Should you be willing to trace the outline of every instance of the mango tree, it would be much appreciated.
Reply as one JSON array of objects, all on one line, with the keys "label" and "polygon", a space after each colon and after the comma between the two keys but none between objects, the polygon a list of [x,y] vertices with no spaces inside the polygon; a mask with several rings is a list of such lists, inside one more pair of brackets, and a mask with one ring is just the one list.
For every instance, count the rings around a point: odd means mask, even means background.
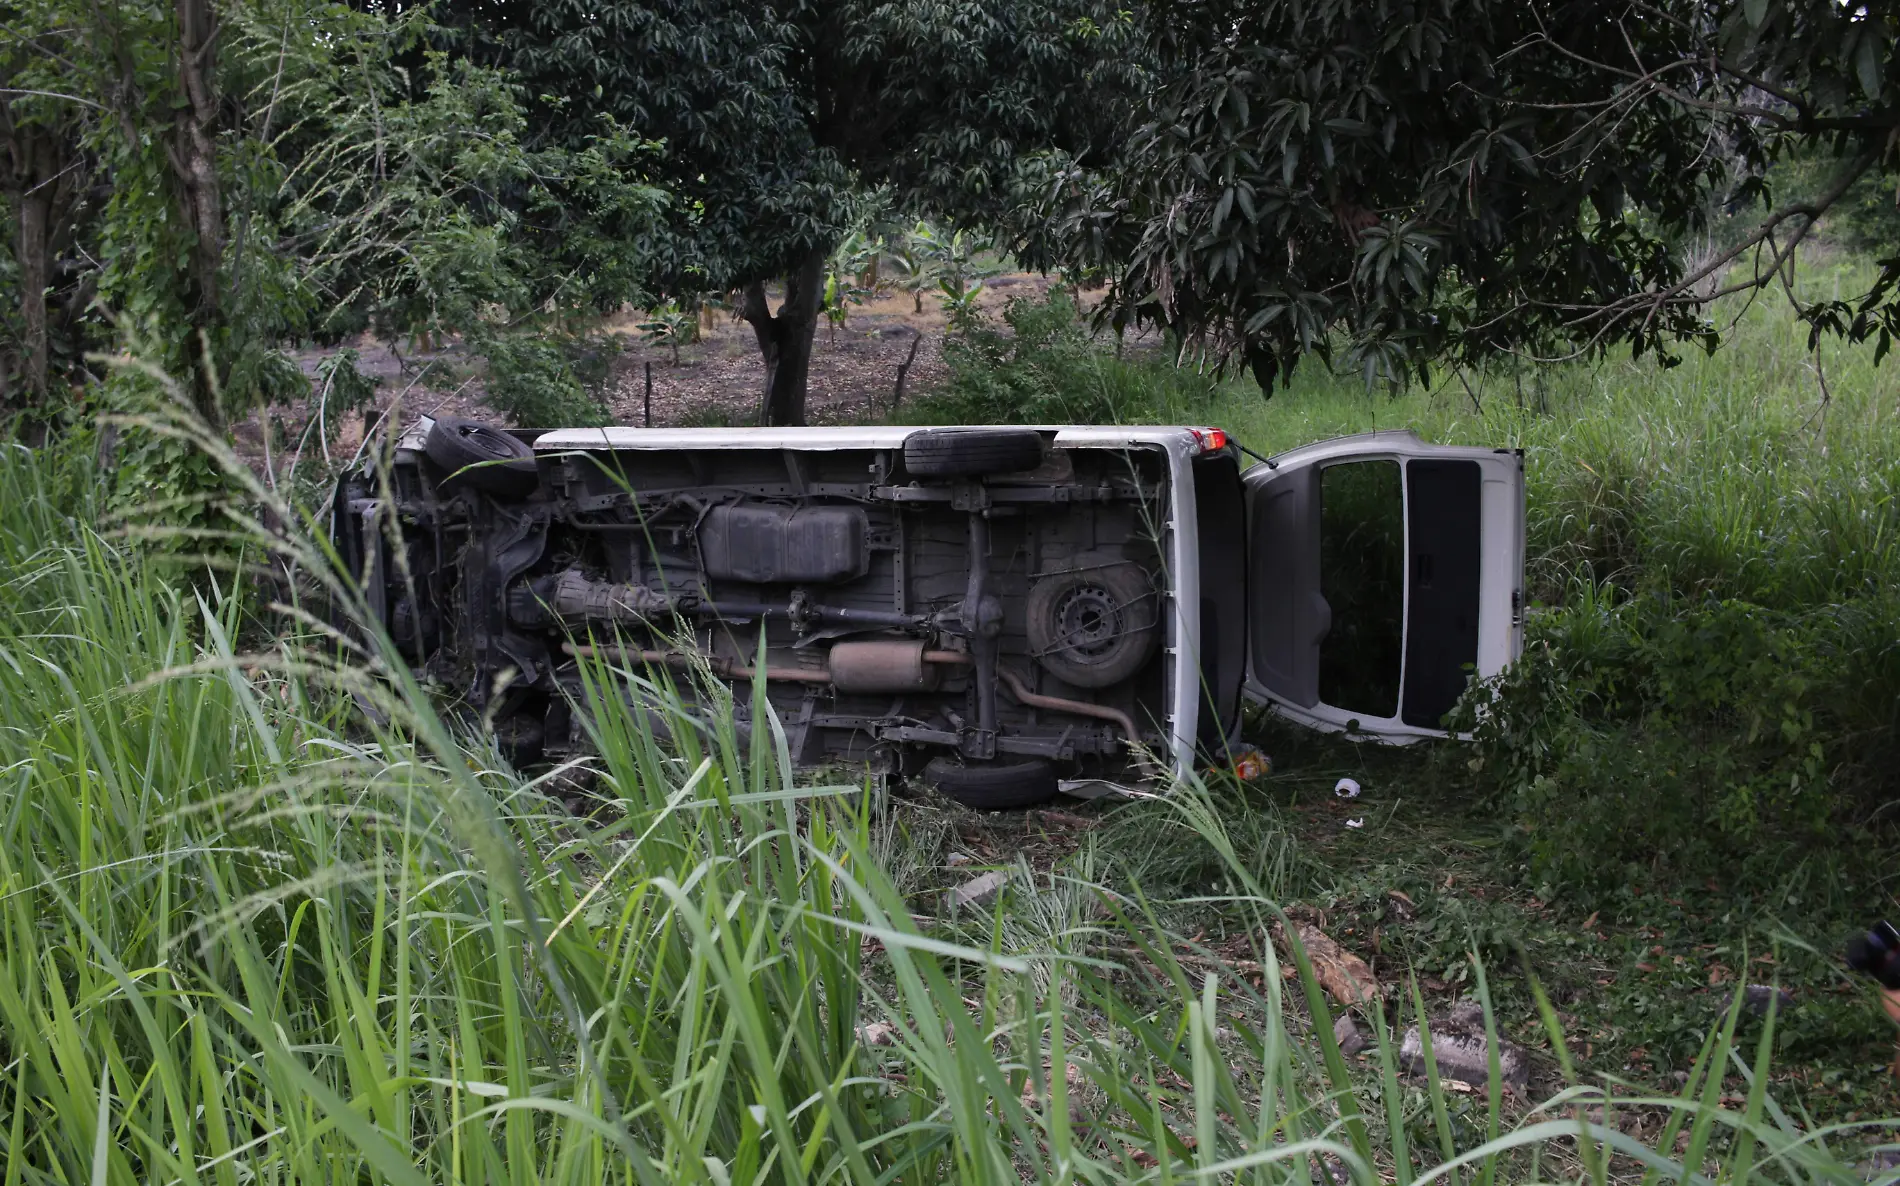
[{"label": "mango tree", "polygon": [[[762,417],[772,424],[803,424],[813,335],[823,306],[826,261],[860,217],[867,192],[885,186],[897,205],[968,224],[1001,218],[1013,195],[1016,167],[1030,153],[1060,146],[1077,160],[1106,160],[1122,99],[1136,90],[1132,13],[1099,0],[760,0],[450,0],[442,17],[467,33],[470,51],[518,72],[540,104],[535,117],[551,140],[571,139],[601,110],[666,146],[655,175],[674,196],[653,285],[669,295],[731,288],[744,292],[740,313],[755,332],[765,371]],[[767,284],[783,280],[785,297],[771,309]]]},{"label": "mango tree", "polygon": [[[1670,361],[1675,342],[1715,346],[1719,328],[1705,313],[1713,293],[1773,286],[1812,227],[1873,170],[1893,167],[1900,132],[1899,18],[1891,5],[1809,0],[1151,0],[1141,7],[1151,79],[1122,150],[1107,169],[1047,154],[1018,232],[1017,253],[1045,265],[1103,269],[1115,282],[1105,307],[1114,322],[1164,325],[1190,346],[1247,366],[1268,392],[1307,354],[1343,359],[1370,379],[1419,377],[1435,359],[1474,365],[1511,354],[1547,359],[1592,356],[1617,344]],[[1801,307],[1815,328],[1886,343],[1900,328],[1894,260],[1867,292]],[[1795,192],[1778,193],[1776,164],[1798,153],[1812,179]]]}]

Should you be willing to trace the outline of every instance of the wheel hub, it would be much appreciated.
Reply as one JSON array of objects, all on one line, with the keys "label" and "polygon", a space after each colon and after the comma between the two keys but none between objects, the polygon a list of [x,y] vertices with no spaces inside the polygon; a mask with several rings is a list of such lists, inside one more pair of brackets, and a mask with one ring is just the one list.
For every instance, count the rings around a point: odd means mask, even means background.
[{"label": "wheel hub", "polygon": [[1107,655],[1123,632],[1121,607],[1107,590],[1098,586],[1089,585],[1070,590],[1059,602],[1056,615],[1061,650],[1080,660],[1098,660]]}]

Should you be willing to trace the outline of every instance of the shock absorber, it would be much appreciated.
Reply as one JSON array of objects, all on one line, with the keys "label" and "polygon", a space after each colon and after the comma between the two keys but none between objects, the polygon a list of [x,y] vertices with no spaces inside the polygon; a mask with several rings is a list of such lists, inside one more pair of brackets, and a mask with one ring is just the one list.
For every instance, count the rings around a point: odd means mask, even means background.
[{"label": "shock absorber", "polygon": [[1001,601],[989,591],[990,535],[988,491],[977,483],[958,491],[957,501],[968,511],[969,575],[960,615],[969,638],[976,698],[976,727],[963,729],[960,750],[966,758],[991,759],[996,754],[997,697],[999,637],[1004,623]]}]

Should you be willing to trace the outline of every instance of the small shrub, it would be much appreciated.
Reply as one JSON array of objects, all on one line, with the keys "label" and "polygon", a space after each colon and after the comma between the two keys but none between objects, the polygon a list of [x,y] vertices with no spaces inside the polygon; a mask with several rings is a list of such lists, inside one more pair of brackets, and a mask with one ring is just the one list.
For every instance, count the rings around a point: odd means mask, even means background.
[{"label": "small shrub", "polygon": [[605,334],[561,336],[492,332],[472,336],[471,345],[488,360],[485,402],[516,425],[526,427],[593,427],[607,423],[609,415],[600,397],[619,349],[617,342]]},{"label": "small shrub", "polygon": [[669,301],[650,312],[647,318],[637,326],[648,342],[668,346],[671,354],[671,364],[676,367],[680,365],[680,346],[699,341],[700,317],[698,311],[686,308],[675,302]]},{"label": "small shrub", "polygon": [[1546,622],[1521,662],[1497,684],[1495,701],[1470,696],[1453,718],[1477,743],[1464,757],[1511,813],[1538,881],[1595,891],[1621,884],[1633,869],[1667,863],[1672,877],[1773,878],[1795,852],[1855,823],[1856,797],[1844,793],[1843,761],[1851,740],[1843,716],[1842,667],[1830,659],[1829,626],[1815,618],[1729,600],[1690,604],[1653,594],[1613,604],[1601,596],[1586,597]]},{"label": "small shrub", "polygon": [[993,423],[1174,423],[1205,413],[1214,383],[1197,373],[1155,360],[1118,358],[1110,344],[1094,335],[1070,291],[1057,287],[1040,299],[1014,297],[1006,306],[1000,323],[971,313],[944,346],[947,381],[917,403],[918,415],[942,422]]}]

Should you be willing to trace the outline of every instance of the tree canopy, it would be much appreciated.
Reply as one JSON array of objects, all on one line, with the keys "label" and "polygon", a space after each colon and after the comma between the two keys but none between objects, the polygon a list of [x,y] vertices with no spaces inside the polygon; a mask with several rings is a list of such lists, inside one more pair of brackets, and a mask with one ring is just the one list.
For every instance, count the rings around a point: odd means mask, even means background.
[{"label": "tree canopy", "polygon": [[[1538,358],[1585,356],[1617,344],[1662,352],[1685,338],[1712,348],[1718,331],[1703,312],[1713,290],[1767,285],[1814,221],[1891,151],[1900,113],[1892,55],[1895,19],[1891,5],[1845,6],[1829,0],[1637,0],[1151,0],[1144,46],[1155,72],[1123,151],[1104,169],[1046,155],[1018,233],[1030,258],[1098,266],[1113,276],[1112,320],[1163,325],[1222,359],[1244,361],[1268,391],[1308,352],[1331,359],[1337,346],[1369,377],[1401,378],[1440,358],[1475,364],[1507,351]],[[1768,167],[1796,152],[1822,158],[1825,180],[1796,200],[1770,206],[1720,254],[1690,264],[1684,243],[1713,224],[1771,201]],[[1817,326],[1885,340],[1893,320],[1889,276],[1862,298],[1806,311]],[[1751,273],[1724,278],[1727,264],[1759,248]]]},{"label": "tree canopy", "polygon": [[98,4],[37,0],[0,7],[0,183],[11,225],[5,350],[0,351],[0,399],[41,419],[60,413],[62,383],[91,378],[84,352],[135,343],[144,359],[184,382],[204,413],[216,419],[264,401],[307,392],[308,383],[281,351],[290,342],[335,340],[368,328],[385,335],[467,328],[486,315],[516,316],[548,306],[613,307],[638,296],[661,194],[640,173],[653,148],[603,114],[580,120],[564,143],[530,146],[519,82],[505,72],[426,48],[427,12],[363,12],[322,0]]},{"label": "tree canopy", "polygon": [[[104,375],[85,355],[134,344],[215,417],[307,388],[283,347],[357,334],[494,333],[588,310],[734,294],[762,350],[765,418],[800,423],[827,257],[875,207],[997,234],[1027,263],[1105,274],[1107,320],[1165,326],[1188,348],[1245,365],[1270,390],[1309,352],[1390,380],[1506,356],[1566,359],[1622,346],[1670,360],[1684,341],[1714,348],[1713,293],[1774,285],[1819,217],[1836,210],[1875,246],[1889,240],[1900,116],[1896,5],[1810,0],[900,0],[451,0],[426,8],[303,0],[13,0],[0,8],[0,194],[8,226],[0,280],[0,405],[45,424]],[[1868,290],[1802,307],[1814,329],[1887,346],[1900,324],[1896,262]]]},{"label": "tree canopy", "polygon": [[[818,316],[824,259],[857,220],[867,193],[880,190],[901,209],[934,211],[955,221],[992,225],[1003,218],[1020,161],[1053,147],[1086,164],[1107,163],[1124,100],[1139,81],[1129,52],[1135,41],[1134,14],[1098,0],[777,0],[742,4],[726,0],[451,0],[444,19],[462,28],[477,55],[517,72],[537,101],[543,135],[569,143],[594,113],[604,112],[665,146],[655,173],[672,196],[664,243],[656,254],[652,284],[674,297],[743,289],[743,312],[756,331],[767,368],[765,410],[772,423],[802,423],[809,356]],[[765,284],[786,280],[785,300],[775,314],[766,307]]]}]

